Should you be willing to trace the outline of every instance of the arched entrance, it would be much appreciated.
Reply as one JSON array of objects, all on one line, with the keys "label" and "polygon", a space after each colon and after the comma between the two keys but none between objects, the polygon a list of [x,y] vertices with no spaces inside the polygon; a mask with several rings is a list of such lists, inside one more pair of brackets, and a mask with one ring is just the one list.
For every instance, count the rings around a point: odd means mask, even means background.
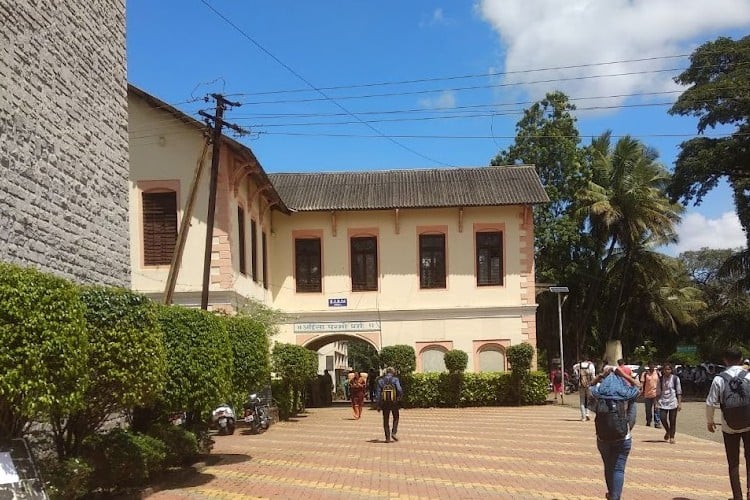
[{"label": "arched entrance", "polygon": [[[350,367],[367,374],[368,369],[378,370],[377,364],[364,362],[360,360],[373,360],[373,356],[379,351],[380,339],[379,332],[326,332],[317,334],[298,335],[296,339],[298,344],[318,354],[318,380],[310,390],[308,406],[328,406],[334,401],[345,401],[349,399],[347,382],[350,375]],[[358,349],[360,356],[352,358],[354,348],[353,343],[359,344]],[[376,372],[372,372],[372,379],[374,380]]]}]

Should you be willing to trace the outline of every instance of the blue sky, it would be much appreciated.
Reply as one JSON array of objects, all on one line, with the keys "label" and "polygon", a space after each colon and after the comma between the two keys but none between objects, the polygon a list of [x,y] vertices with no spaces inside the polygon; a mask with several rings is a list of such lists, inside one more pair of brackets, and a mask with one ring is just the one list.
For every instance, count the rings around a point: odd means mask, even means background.
[{"label": "blue sky", "polygon": [[[212,106],[199,98],[216,91],[243,105],[227,112],[226,119],[251,131],[237,139],[251,147],[267,172],[338,171],[487,165],[496,153],[512,144],[522,110],[551,91],[564,90],[579,109],[576,115],[584,143],[610,128],[615,136],[630,134],[658,150],[665,165],[671,168],[681,142],[696,134],[695,119],[669,116],[666,111],[681,91],[671,79],[689,64],[686,55],[703,42],[722,36],[740,38],[750,29],[750,2],[742,0],[614,0],[599,3],[586,0],[381,1],[377,2],[328,1],[324,2],[213,0],[127,0],[128,81],[190,114]],[[688,207],[679,230],[682,243],[664,251],[671,254],[703,247],[723,248],[744,246],[745,238],[735,214],[731,192],[724,186],[713,191],[700,207]],[[152,141],[148,130],[130,130],[131,141]]]}]

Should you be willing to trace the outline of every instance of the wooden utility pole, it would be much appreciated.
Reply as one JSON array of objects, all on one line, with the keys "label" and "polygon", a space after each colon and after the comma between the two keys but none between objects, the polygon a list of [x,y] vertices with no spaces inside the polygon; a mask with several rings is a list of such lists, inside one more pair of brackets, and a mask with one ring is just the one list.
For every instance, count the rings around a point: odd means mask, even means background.
[{"label": "wooden utility pole", "polygon": [[224,122],[223,115],[227,105],[232,106],[240,106],[240,103],[231,102],[227,100],[220,94],[211,94],[216,101],[216,107],[214,116],[209,115],[201,111],[201,115],[214,122],[212,138],[213,144],[208,206],[206,236],[205,243],[203,276],[201,302],[201,309],[208,310],[208,305],[212,249],[213,243],[213,234],[216,206],[216,193],[218,180],[219,164],[221,145],[221,129],[225,125],[236,130],[240,128]]},{"label": "wooden utility pole", "polygon": [[197,193],[208,149],[211,139],[207,134],[205,142],[195,170],[188,199],[182,217],[175,250],[171,262],[163,299],[165,305],[171,304],[187,237],[190,225],[194,203]]}]

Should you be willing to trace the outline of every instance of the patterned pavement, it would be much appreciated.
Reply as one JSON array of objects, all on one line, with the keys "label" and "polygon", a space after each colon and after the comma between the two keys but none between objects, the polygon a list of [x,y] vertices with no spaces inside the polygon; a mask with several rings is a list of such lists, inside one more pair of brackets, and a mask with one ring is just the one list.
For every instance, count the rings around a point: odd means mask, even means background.
[{"label": "patterned pavement", "polygon": [[[249,498],[320,499],[356,498],[361,499],[486,499],[602,499],[605,493],[602,464],[596,448],[593,421],[581,422],[577,410],[563,406],[549,405],[536,407],[402,410],[398,442],[384,443],[380,413],[367,409],[359,422],[351,419],[351,410],[345,407],[312,409],[294,421],[277,423],[262,435],[249,435],[240,427],[234,436],[216,436],[211,462],[198,466],[199,473],[161,487],[148,497],[155,500],[180,499],[245,499]],[[726,499],[731,495],[722,444],[680,433],[674,446],[663,441],[663,431],[639,425],[634,430],[634,441],[626,472],[624,499]]]}]

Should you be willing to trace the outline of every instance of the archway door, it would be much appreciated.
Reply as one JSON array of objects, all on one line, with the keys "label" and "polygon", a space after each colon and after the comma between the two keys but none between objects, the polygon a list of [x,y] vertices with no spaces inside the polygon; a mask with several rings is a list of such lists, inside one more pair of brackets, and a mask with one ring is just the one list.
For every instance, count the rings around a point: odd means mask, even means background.
[{"label": "archway door", "polygon": [[298,345],[301,345],[311,350],[316,351],[331,343],[341,341],[363,341],[368,343],[374,347],[376,351],[380,352],[380,341],[378,332],[366,333],[355,333],[335,332],[337,333],[303,335],[297,334],[296,339]]}]

